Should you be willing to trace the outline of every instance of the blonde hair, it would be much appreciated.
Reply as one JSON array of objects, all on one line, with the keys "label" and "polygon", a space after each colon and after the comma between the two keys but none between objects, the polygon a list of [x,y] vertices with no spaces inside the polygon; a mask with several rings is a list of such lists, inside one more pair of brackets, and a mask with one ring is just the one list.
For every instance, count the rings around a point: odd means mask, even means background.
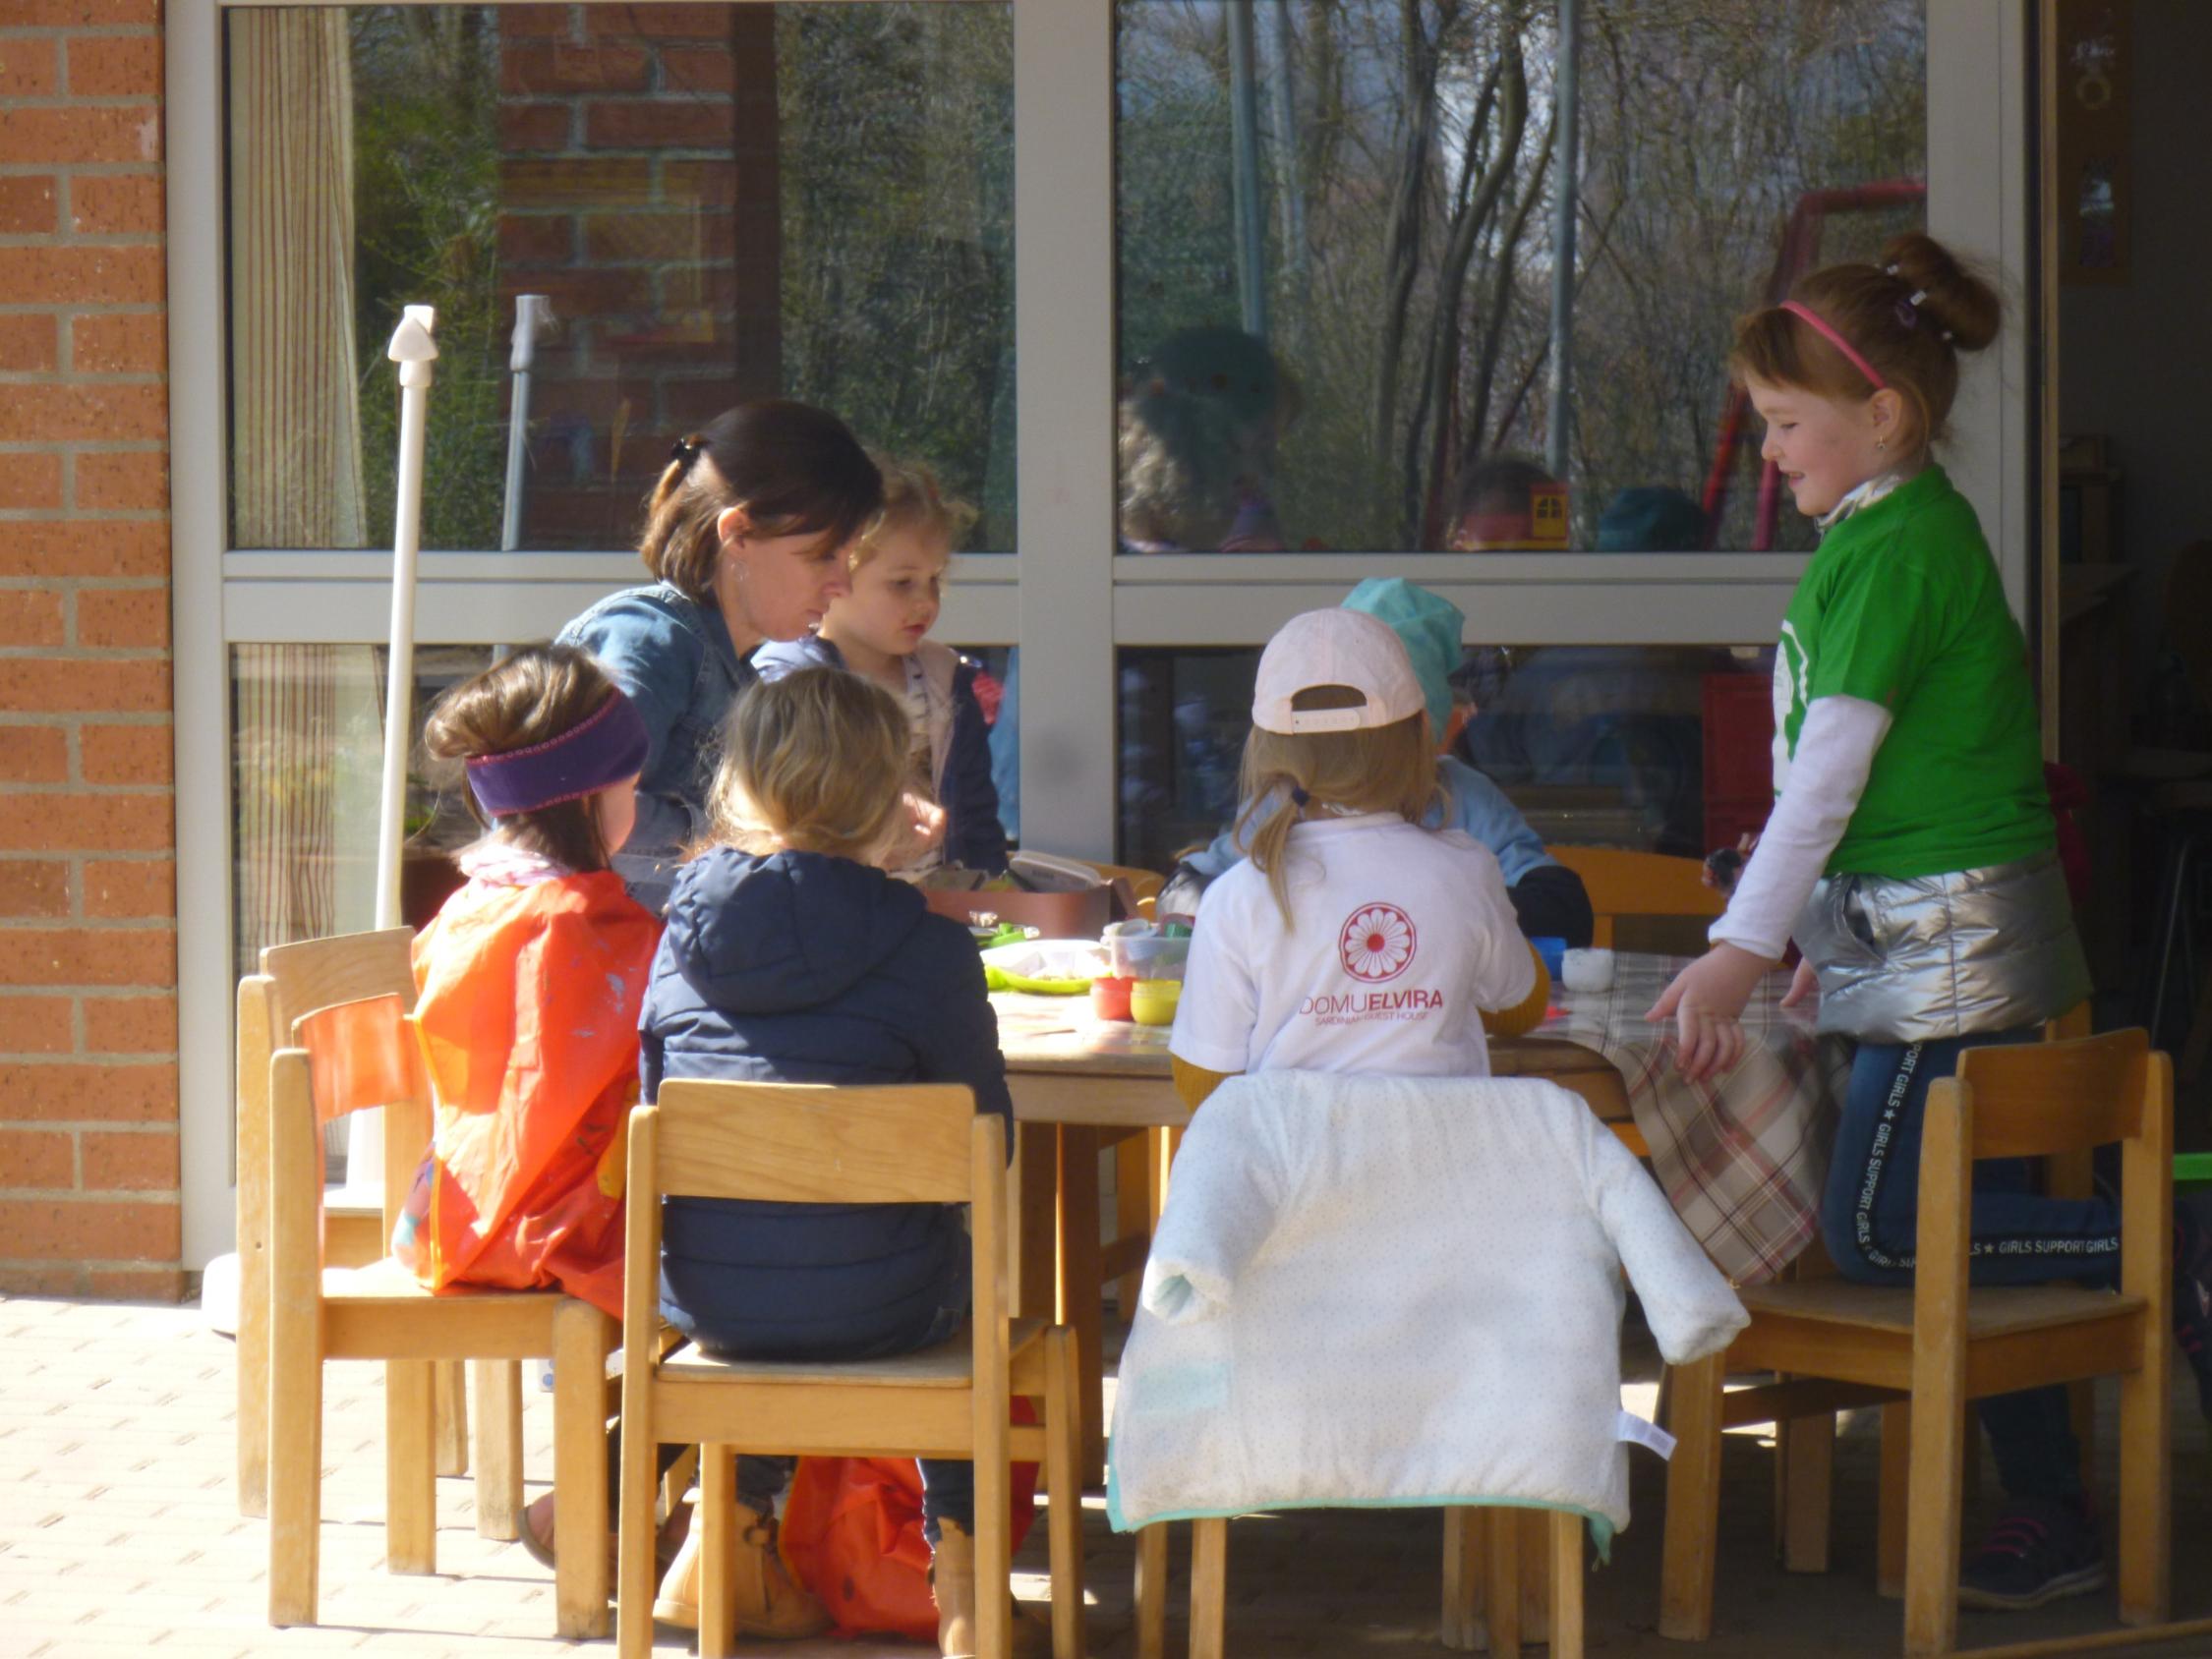
[{"label": "blonde hair", "polygon": [[[1357,813],[1391,812],[1417,826],[1444,794],[1425,711],[1380,727],[1334,732],[1284,734],[1253,727],[1245,745],[1240,789],[1245,805],[1235,827],[1235,839],[1248,846],[1252,863],[1267,876],[1271,891],[1289,927],[1297,925],[1290,907],[1287,865],[1289,837],[1307,803]],[[1299,712],[1363,706],[1366,694],[1344,686],[1316,686],[1297,692],[1292,705]],[[1308,803],[1297,802],[1295,791],[1303,791]]]},{"label": "blonde hair", "polygon": [[863,676],[829,667],[808,667],[772,682],[757,681],[737,697],[724,732],[724,757],[706,801],[707,829],[714,841],[763,855],[784,847],[871,863],[891,846],[900,832],[909,738],[908,721],[897,699]]},{"label": "blonde hair", "polygon": [[852,543],[848,567],[855,572],[878,555],[887,537],[903,532],[937,540],[950,551],[965,538],[979,516],[976,508],[966,501],[946,494],[933,471],[923,463],[869,452],[883,480],[882,511]]},{"label": "blonde hair", "polygon": [[[1897,391],[1906,409],[1903,450],[1908,454],[1943,440],[1959,380],[1958,353],[1983,350],[1995,341],[2002,318],[2002,303],[1994,288],[1947,247],[1920,232],[1891,238],[1876,263],[1844,263],[1815,271],[1796,284],[1791,297],[1819,315]],[[1740,318],[1729,363],[1734,375],[1796,388],[1837,401],[1864,403],[1876,390],[1863,372],[1794,314],[1773,306]]]}]

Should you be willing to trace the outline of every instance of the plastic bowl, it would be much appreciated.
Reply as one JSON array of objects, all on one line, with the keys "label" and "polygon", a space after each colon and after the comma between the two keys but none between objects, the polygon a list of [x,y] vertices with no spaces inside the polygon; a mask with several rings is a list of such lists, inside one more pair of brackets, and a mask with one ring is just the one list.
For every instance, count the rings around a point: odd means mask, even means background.
[{"label": "plastic bowl", "polygon": [[1171,1024],[1174,1020],[1180,997],[1181,981],[1172,979],[1144,979],[1134,982],[1130,994],[1130,1013],[1136,1024],[1155,1026]]}]

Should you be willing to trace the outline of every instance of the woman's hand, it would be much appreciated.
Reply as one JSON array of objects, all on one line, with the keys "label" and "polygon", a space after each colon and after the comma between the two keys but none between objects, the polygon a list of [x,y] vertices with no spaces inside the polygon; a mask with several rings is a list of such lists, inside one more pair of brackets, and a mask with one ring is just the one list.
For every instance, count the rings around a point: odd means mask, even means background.
[{"label": "woman's hand", "polygon": [[1809,961],[1801,956],[1793,974],[1791,986],[1779,1004],[1785,1008],[1793,1007],[1809,999],[1817,999],[1819,992],[1818,974]]},{"label": "woman's hand", "polygon": [[1741,1058],[1745,1042],[1738,1019],[1759,980],[1773,964],[1738,945],[1719,943],[1676,976],[1646,1015],[1654,1023],[1672,1017],[1677,1023],[1677,1069],[1684,1078],[1695,1081],[1726,1072]]}]

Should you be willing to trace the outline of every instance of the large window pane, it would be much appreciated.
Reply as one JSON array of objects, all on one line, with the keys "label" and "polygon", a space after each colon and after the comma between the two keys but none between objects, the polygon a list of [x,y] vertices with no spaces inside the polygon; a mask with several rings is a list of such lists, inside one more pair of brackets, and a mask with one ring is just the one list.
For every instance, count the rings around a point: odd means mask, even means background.
[{"label": "large window pane", "polygon": [[[1612,845],[1694,857],[1761,827],[1771,806],[1771,648],[1641,647],[1470,648],[1456,680],[1475,709],[1455,752],[1498,783],[1547,844]],[[1120,655],[1121,858],[1165,871],[1187,847],[1207,841],[1232,822],[1258,653],[1252,649],[1161,650],[1126,650]]]},{"label": "large window pane", "polygon": [[500,546],[518,298],[545,296],[553,321],[533,345],[517,544],[540,549],[626,546],[672,439],[743,397],[786,394],[835,409],[871,444],[924,459],[982,512],[972,547],[1014,547],[1011,8],[969,3],[232,9],[225,14],[234,545],[307,547],[389,545],[397,402],[384,348],[404,303],[436,305],[440,355],[431,401],[423,542],[433,548]]},{"label": "large window pane", "polygon": [[1550,453],[1553,217],[1563,81],[1555,7],[1501,0],[1119,0],[1117,65],[1123,542],[1126,551],[1540,545],[1564,483],[1566,545],[1612,550],[1804,548],[1812,536],[1785,501],[1761,508],[1755,430],[1728,444],[1725,359],[1733,319],[1823,260],[1873,255],[1889,233],[1921,224],[1925,170],[1925,0],[1585,0],[1575,61],[1580,150],[1565,464]]}]

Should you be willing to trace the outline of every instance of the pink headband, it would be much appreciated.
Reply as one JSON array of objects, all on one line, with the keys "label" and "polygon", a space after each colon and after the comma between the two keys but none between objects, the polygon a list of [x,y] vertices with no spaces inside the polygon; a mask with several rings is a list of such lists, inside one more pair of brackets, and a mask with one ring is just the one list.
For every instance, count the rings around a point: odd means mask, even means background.
[{"label": "pink headband", "polygon": [[1799,317],[1830,343],[1878,389],[1887,389],[1887,381],[1862,355],[1850,345],[1840,332],[1810,308],[1799,302],[1793,300],[1783,302],[1777,309]]}]

